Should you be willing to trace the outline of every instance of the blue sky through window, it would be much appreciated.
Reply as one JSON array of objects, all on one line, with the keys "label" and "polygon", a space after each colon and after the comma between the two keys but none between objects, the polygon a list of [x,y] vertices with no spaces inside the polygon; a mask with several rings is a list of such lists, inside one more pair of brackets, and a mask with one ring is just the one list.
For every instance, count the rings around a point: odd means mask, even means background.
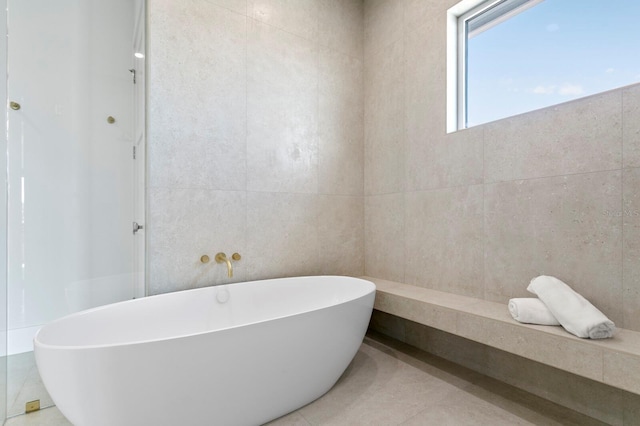
[{"label": "blue sky through window", "polygon": [[468,40],[467,65],[467,97],[468,127],[627,85],[640,82],[640,0],[544,0],[539,4],[487,30]]}]

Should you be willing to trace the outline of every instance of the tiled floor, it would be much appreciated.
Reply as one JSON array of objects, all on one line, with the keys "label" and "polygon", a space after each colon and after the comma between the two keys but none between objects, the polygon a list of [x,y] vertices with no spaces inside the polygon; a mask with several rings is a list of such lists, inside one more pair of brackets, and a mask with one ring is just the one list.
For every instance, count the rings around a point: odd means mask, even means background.
[{"label": "tiled floor", "polygon": [[[295,412],[269,423],[269,426],[345,425],[405,425],[409,426],[444,425],[546,425],[597,425],[602,423],[569,410],[439,358],[432,356],[413,348],[377,335],[369,335],[351,365],[333,389],[321,398]],[[34,413],[9,419],[5,426],[65,426],[70,425],[55,407]]]},{"label": "tiled floor", "polygon": [[36,365],[33,351],[24,353],[7,356],[7,412],[8,416],[13,416],[24,413],[26,402],[39,399],[42,407],[54,405],[42,382]]},{"label": "tiled floor", "polygon": [[10,418],[6,421],[5,426],[73,426],[60,412],[56,407],[52,407],[28,414]]}]

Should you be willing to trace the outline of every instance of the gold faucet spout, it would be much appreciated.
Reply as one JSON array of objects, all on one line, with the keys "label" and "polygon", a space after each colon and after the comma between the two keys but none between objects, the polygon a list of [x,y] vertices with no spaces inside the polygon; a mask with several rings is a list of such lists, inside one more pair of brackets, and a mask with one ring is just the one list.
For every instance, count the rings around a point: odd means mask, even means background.
[{"label": "gold faucet spout", "polygon": [[233,277],[233,267],[231,262],[227,257],[225,253],[220,252],[216,254],[215,259],[217,263],[226,263],[228,271],[228,276],[229,278]]}]

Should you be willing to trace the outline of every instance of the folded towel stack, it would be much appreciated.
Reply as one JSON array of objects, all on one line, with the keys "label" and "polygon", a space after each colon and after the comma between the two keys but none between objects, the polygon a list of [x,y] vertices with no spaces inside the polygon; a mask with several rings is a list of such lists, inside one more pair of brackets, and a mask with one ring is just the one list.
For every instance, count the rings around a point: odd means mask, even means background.
[{"label": "folded towel stack", "polygon": [[520,322],[525,323],[543,325],[561,325],[544,303],[539,298],[514,298],[509,300],[508,308],[513,318]]},{"label": "folded towel stack", "polygon": [[587,300],[559,279],[549,276],[540,276],[532,280],[527,290],[532,293],[536,294],[562,326],[571,333],[582,338],[601,339],[611,337],[615,331],[615,324]]}]

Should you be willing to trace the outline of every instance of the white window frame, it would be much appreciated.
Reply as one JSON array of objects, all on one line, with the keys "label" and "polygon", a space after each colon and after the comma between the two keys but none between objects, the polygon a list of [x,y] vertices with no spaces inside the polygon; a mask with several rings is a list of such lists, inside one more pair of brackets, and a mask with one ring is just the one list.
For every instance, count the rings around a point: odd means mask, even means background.
[{"label": "white window frame", "polygon": [[467,128],[467,22],[474,18],[501,4],[510,4],[507,11],[502,13],[482,24],[476,30],[478,34],[538,4],[545,0],[464,0],[447,10],[447,133]]}]

